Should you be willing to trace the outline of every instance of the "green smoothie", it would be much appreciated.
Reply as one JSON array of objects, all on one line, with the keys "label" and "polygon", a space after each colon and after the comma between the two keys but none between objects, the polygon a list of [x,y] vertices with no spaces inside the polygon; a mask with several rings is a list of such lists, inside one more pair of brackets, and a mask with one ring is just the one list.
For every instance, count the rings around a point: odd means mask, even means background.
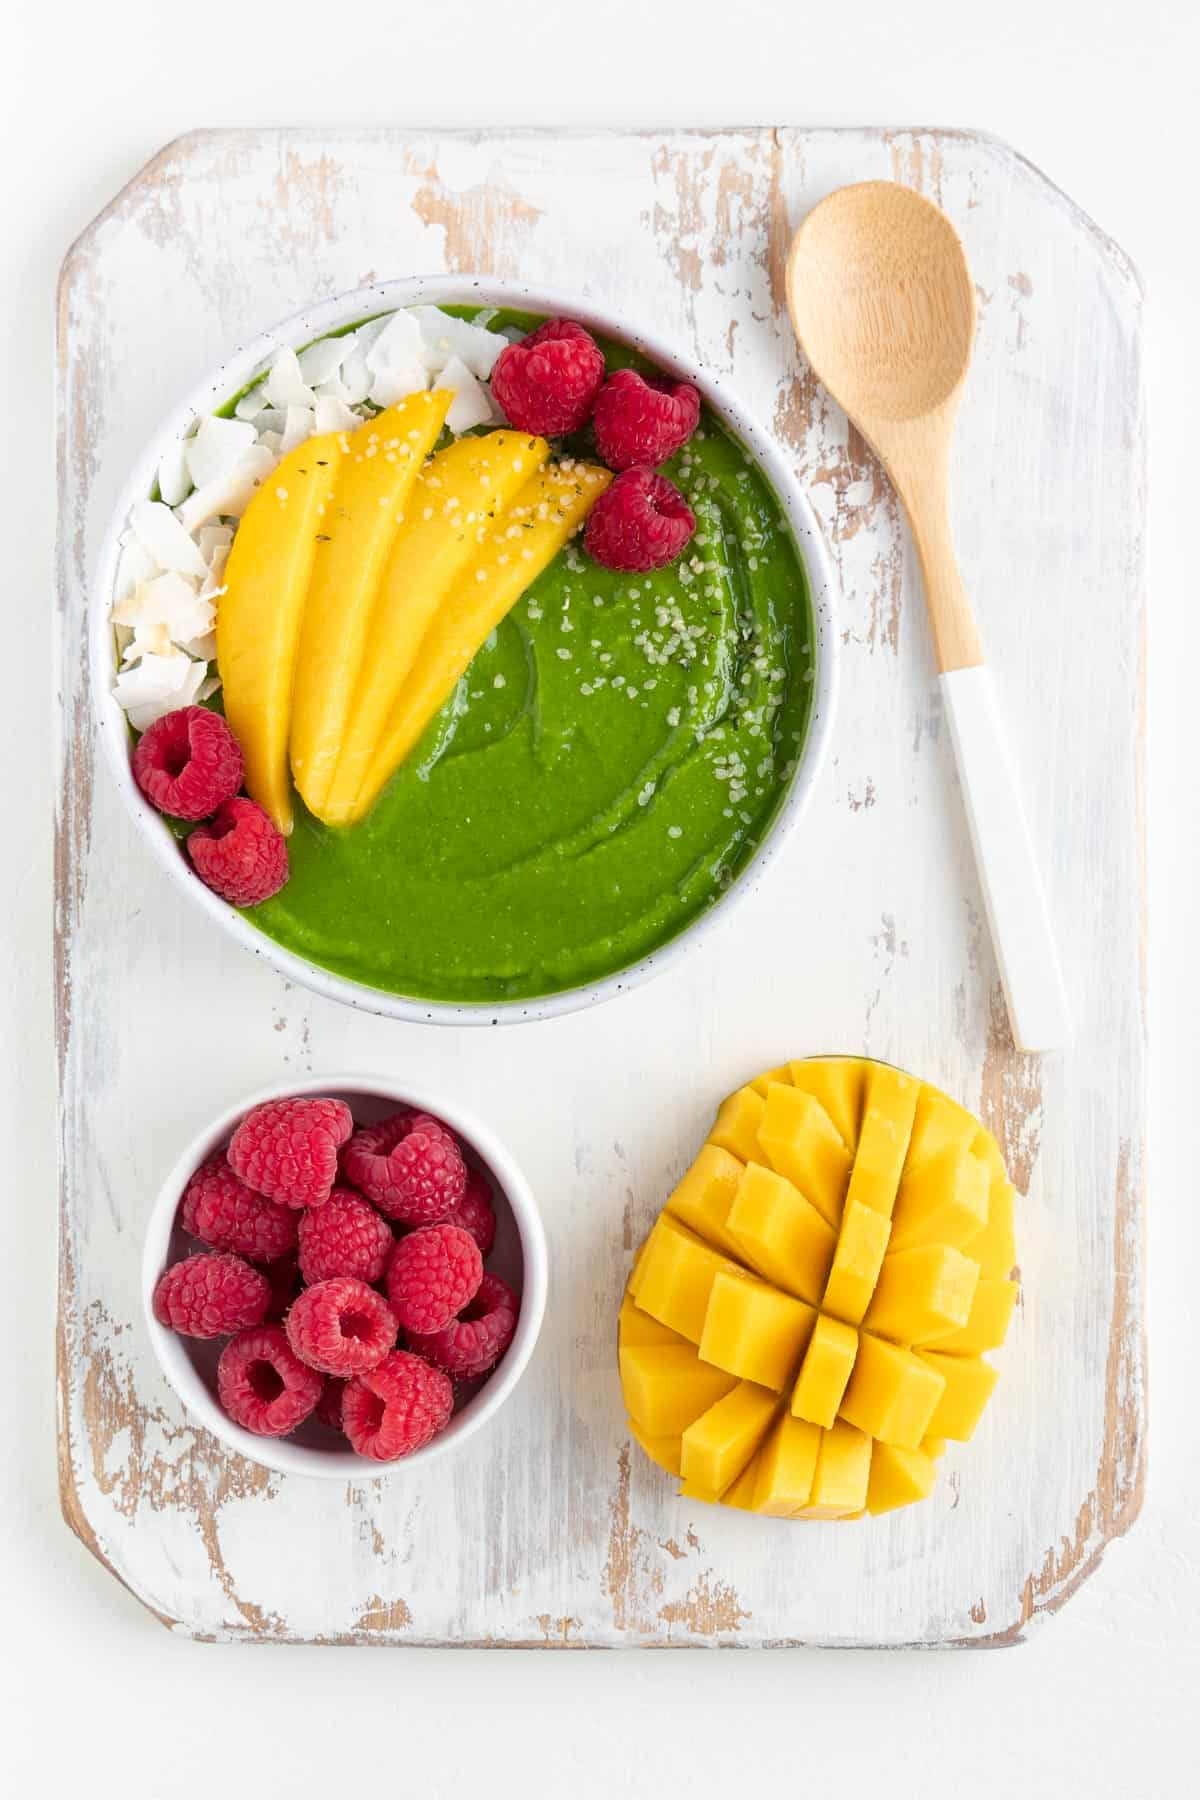
[{"label": "green smoothie", "polygon": [[[475,660],[455,693],[364,821],[345,829],[326,828],[297,805],[289,883],[246,918],[297,955],[354,980],[413,998],[482,1003],[530,999],[601,979],[645,958],[713,904],[755,851],[786,793],[810,718],[815,649],[813,619],[804,568],[779,503],[755,464],[707,410],[694,438],[665,469],[698,514],[697,534],[678,563],[645,575],[618,574],[593,564],[577,538],[527,591]],[[638,361],[620,346],[604,344],[610,366]],[[504,313],[491,323],[531,325],[529,317]]]}]

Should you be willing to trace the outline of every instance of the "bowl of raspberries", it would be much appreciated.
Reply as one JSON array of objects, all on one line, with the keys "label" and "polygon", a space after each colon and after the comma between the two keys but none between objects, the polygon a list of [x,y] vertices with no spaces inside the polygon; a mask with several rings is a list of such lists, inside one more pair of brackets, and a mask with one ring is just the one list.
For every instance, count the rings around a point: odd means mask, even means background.
[{"label": "bowl of raspberries", "polygon": [[231,1448],[279,1472],[359,1479],[446,1453],[488,1422],[509,1397],[532,1353],[544,1309],[548,1265],[544,1233],[529,1185],[505,1149],[480,1122],[432,1098],[358,1076],[294,1081],[253,1096],[218,1118],[187,1147],[159,1193],[144,1243],[143,1286],[147,1324],[162,1371],[188,1409]]}]

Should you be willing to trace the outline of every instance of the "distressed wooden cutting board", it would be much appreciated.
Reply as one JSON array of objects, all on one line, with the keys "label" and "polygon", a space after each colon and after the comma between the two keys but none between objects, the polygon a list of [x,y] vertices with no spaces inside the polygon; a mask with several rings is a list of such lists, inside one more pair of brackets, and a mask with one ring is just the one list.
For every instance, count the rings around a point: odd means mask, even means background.
[{"label": "distressed wooden cutting board", "polygon": [[[1002,1644],[1063,1603],[1137,1514],[1143,1485],[1142,395],[1138,282],[1121,252],[1031,166],[995,140],[953,132],[752,130],[668,135],[222,132],[180,139],[137,176],[71,250],[62,273],[59,344],[63,774],[58,829],[58,988],[62,1099],[60,1447],[64,1513],[94,1554],[171,1627],[204,1638],[519,1645]],[[830,763],[805,823],[759,891],[708,944],[655,984],[597,1012],[493,1033],[387,1024],[309,996],[226,942],[149,861],[94,756],[83,624],[90,562],[128,463],[169,403],[250,334],[308,301],[387,276],[444,269],[516,276],[588,294],[655,326],[723,375],[776,430],[816,505],[843,588],[844,689]],[[616,1376],[613,1316],[631,1253],[728,1088],[785,1055],[864,1050],[916,1069],[980,1110],[1001,1141],[1020,1192],[1021,1303],[995,1399],[973,1444],[950,1453],[932,1502],[863,1526],[790,1526],[689,1504],[627,1442]],[[182,1141],[218,1109],[284,1072],[355,1068],[450,1089],[503,1133],[540,1194],[553,1252],[548,1319],[534,1364],[497,1426],[430,1471],[344,1487],[272,1475],[229,1455],[191,1421],[157,1372],[139,1320],[139,1238],[158,1183]],[[941,715],[910,544],[881,470],[799,360],[782,313],[783,251],[800,216],[836,184],[882,176],[913,184],[945,206],[963,234],[979,286],[981,330],[958,441],[955,527],[999,685],[1062,947],[1078,1035],[1070,1053],[1041,1063],[1012,1050]]]}]

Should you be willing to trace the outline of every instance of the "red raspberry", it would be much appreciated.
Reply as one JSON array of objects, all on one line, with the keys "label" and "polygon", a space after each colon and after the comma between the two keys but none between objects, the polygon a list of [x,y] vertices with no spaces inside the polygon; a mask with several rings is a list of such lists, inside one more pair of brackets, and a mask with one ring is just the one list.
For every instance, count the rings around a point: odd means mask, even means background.
[{"label": "red raspberry", "polygon": [[159,811],[184,820],[199,820],[212,814],[240,789],[243,773],[243,757],[237,741],[224,718],[201,706],[190,706],[170,712],[150,726],[137,743],[132,754],[132,772],[139,788]]},{"label": "red raspberry", "polygon": [[603,460],[616,471],[640,465],[657,466],[679,450],[697,428],[700,409],[700,394],[692,384],[663,377],[647,377],[627,367],[608,377],[596,401],[593,420],[597,447]]},{"label": "red raspberry", "polygon": [[201,879],[224,900],[237,907],[249,907],[261,903],[279,891],[289,879],[289,859],[285,840],[265,811],[253,801],[237,795],[220,805],[210,823],[198,827],[187,837],[187,851]]},{"label": "red raspberry", "polygon": [[588,421],[605,373],[604,355],[586,328],[569,319],[551,319],[521,341],[502,350],[495,364],[491,379],[492,394],[511,424],[521,431],[548,437],[575,431]]},{"label": "red raspberry", "polygon": [[348,1384],[348,1379],[330,1375],[325,1377],[323,1389],[314,1414],[321,1423],[340,1432],[342,1428],[342,1411],[343,1397]]},{"label": "red raspberry", "polygon": [[457,1318],[440,1330],[430,1334],[407,1333],[407,1340],[411,1348],[439,1367],[459,1378],[478,1376],[490,1370],[506,1350],[514,1334],[520,1303],[510,1286],[496,1275],[485,1272],[474,1298]]},{"label": "red raspberry", "polygon": [[466,1167],[454,1135],[431,1115],[401,1111],[355,1133],[342,1156],[347,1179],[389,1217],[408,1224],[425,1225],[443,1221],[462,1200],[466,1186]]},{"label": "red raspberry", "polygon": [[268,1322],[281,1324],[302,1287],[297,1255],[292,1252],[267,1266],[265,1272],[271,1288],[271,1298],[266,1317]]},{"label": "red raspberry", "polygon": [[343,1397],[342,1421],[345,1433],[359,1454],[380,1461],[396,1460],[423,1447],[446,1426],[453,1408],[453,1388],[447,1376],[414,1354],[395,1350],[370,1372],[349,1382]]},{"label": "red raspberry", "polygon": [[224,1410],[240,1426],[259,1435],[276,1437],[287,1435],[316,1409],[322,1395],[321,1377],[303,1363],[290,1348],[284,1330],[276,1325],[264,1325],[239,1332],[225,1347],[218,1362],[218,1394]]},{"label": "red raspberry", "polygon": [[304,1290],[294,1302],[285,1321],[288,1340],[296,1354],[310,1367],[331,1374],[351,1376],[374,1367],[392,1348],[397,1338],[397,1321],[386,1299],[367,1284],[350,1276],[327,1279]]},{"label": "red raspberry", "polygon": [[692,537],[697,520],[675,484],[647,467],[636,467],[621,472],[593,504],[585,526],[584,547],[596,562],[612,570],[639,572],[659,568],[675,560]]},{"label": "red raspberry", "polygon": [[337,1176],[338,1151],[351,1135],[354,1123],[349,1109],[341,1100],[319,1097],[297,1097],[266,1102],[251,1110],[236,1128],[226,1153],[230,1168],[254,1191],[294,1209],[326,1202]]},{"label": "red raspberry", "polygon": [[371,1285],[383,1276],[395,1241],[389,1227],[368,1202],[349,1189],[335,1187],[326,1202],[301,1214],[299,1226],[299,1262],[305,1282],[311,1284],[341,1275],[352,1276]]},{"label": "red raspberry", "polygon": [[414,1231],[397,1243],[388,1264],[386,1282],[388,1297],[399,1322],[406,1332],[433,1334],[449,1324],[473,1298],[479,1288],[483,1272],[482,1257],[473,1236],[456,1225],[443,1223]]},{"label": "red raspberry", "polygon": [[265,1276],[238,1256],[224,1253],[199,1253],[174,1264],[160,1276],[153,1295],[153,1311],[160,1324],[179,1333],[200,1338],[213,1338],[259,1324],[265,1317],[270,1299],[270,1285]]},{"label": "red raspberry", "polygon": [[217,1250],[233,1252],[257,1264],[270,1264],[294,1249],[297,1241],[297,1220],[294,1212],[252,1191],[232,1171],[222,1151],[208,1158],[192,1175],[185,1190],[181,1207],[181,1224],[186,1232]]},{"label": "red raspberry", "polygon": [[475,1240],[484,1259],[490,1254],[496,1234],[496,1217],[492,1206],[490,1184],[480,1170],[468,1169],[466,1190],[461,1201],[444,1222],[458,1226],[469,1233]]}]

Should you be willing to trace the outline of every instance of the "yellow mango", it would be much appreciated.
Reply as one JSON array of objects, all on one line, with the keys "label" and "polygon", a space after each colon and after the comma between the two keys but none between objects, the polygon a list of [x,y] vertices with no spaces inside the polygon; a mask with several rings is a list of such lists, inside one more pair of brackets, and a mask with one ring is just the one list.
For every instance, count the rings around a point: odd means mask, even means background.
[{"label": "yellow mango", "polygon": [[492,526],[548,460],[551,448],[545,439],[502,430],[458,439],[437,453],[420,469],[382,575],[371,618],[370,653],[364,660],[327,804],[331,817],[352,817],[361,787],[393,724],[402,688],[412,669],[429,628],[459,575],[478,553]]},{"label": "yellow mango", "polygon": [[774,1168],[798,1188],[830,1225],[836,1227],[840,1219],[852,1160],[851,1154],[822,1105],[810,1095],[789,1084],[771,1083],[768,1088],[757,1140]]},{"label": "yellow mango", "polygon": [[373,755],[348,817],[361,818],[417,743],[430,722],[453,693],[478,651],[519,599],[581,527],[591,506],[613,479],[610,472],[594,465],[564,460],[538,470],[489,529],[448,588],[426,630],[410,668],[391,705],[387,732]]},{"label": "yellow mango", "polygon": [[684,1429],[682,1436],[681,1472],[684,1482],[703,1493],[720,1494],[738,1477],[760,1444],[770,1424],[777,1405],[777,1395],[749,1381],[742,1381]]},{"label": "yellow mango", "polygon": [[770,1070],[766,1071],[754,1079],[749,1085],[758,1094],[765,1099],[768,1086],[773,1082],[789,1083],[791,1079],[790,1065],[785,1064]]},{"label": "yellow mango", "polygon": [[921,1085],[915,1078],[884,1064],[873,1064],[869,1069],[861,1128],[846,1198],[855,1200],[890,1218],[908,1148]]},{"label": "yellow mango", "polygon": [[793,1516],[806,1519],[826,1519],[843,1518],[862,1511],[866,1506],[871,1458],[871,1440],[862,1432],[843,1420],[837,1420],[829,1429],[822,1432],[810,1498]]},{"label": "yellow mango", "polygon": [[944,1379],[909,1350],[896,1346],[865,1331],[860,1334],[857,1358],[840,1407],[840,1415],[882,1443],[916,1451],[927,1431],[945,1387]]},{"label": "yellow mango", "polygon": [[735,1199],[744,1166],[734,1155],[714,1144],[705,1144],[696,1160],[667,1200],[664,1210],[711,1244],[727,1254],[739,1255],[737,1245],[726,1229],[726,1219]]},{"label": "yellow mango", "polygon": [[749,1279],[739,1279],[718,1273],[712,1285],[698,1352],[702,1360],[752,1382],[778,1392],[791,1385],[816,1320],[814,1309],[766,1284]]},{"label": "yellow mango", "polygon": [[702,1363],[692,1346],[646,1345],[624,1347],[618,1355],[626,1409],[646,1437],[679,1435],[712,1404],[737,1385],[737,1378]]},{"label": "yellow mango", "polygon": [[822,1433],[818,1426],[786,1414],[777,1421],[756,1460],[756,1476],[751,1501],[752,1510],[766,1516],[791,1517],[810,1501]]},{"label": "yellow mango", "polygon": [[758,1144],[758,1129],[762,1120],[765,1101],[752,1087],[743,1087],[731,1095],[720,1105],[715,1122],[708,1135],[708,1143],[724,1149],[744,1163],[761,1159],[762,1153]]},{"label": "yellow mango", "polygon": [[886,1254],[878,1284],[864,1320],[867,1329],[902,1344],[922,1344],[966,1325],[979,1276],[978,1265],[950,1246],[928,1245]]},{"label": "yellow mango", "polygon": [[716,1251],[670,1217],[663,1215],[652,1232],[638,1276],[637,1303],[640,1309],[693,1344],[700,1343],[712,1285],[717,1273],[724,1272],[738,1279],[749,1279],[744,1269]]},{"label": "yellow mango", "polygon": [[862,1059],[851,1057],[830,1057],[794,1061],[789,1066],[789,1078],[796,1088],[809,1094],[819,1102],[847,1147],[852,1153],[858,1141],[868,1074],[871,1065]]},{"label": "yellow mango", "polygon": [[754,1503],[758,1480],[760,1461],[763,1452],[758,1451],[751,1459],[742,1472],[720,1497],[720,1503],[725,1506],[749,1512],[756,1511]]},{"label": "yellow mango", "polygon": [[629,1297],[636,1300],[637,1292],[645,1256],[658,1222],[658,1220],[636,1253],[627,1283],[626,1292]]},{"label": "yellow mango", "polygon": [[687,1340],[639,1309],[628,1294],[623,1301],[618,1316],[618,1347],[628,1345],[673,1343],[686,1344]]},{"label": "yellow mango", "polygon": [[963,1107],[936,1088],[926,1085],[920,1089],[905,1168],[905,1175],[912,1174],[930,1160],[952,1147],[972,1148],[981,1131],[979,1121]]},{"label": "yellow mango", "polygon": [[971,1143],[972,1152],[986,1164],[993,1180],[1008,1181],[1008,1173],[998,1144],[992,1133],[980,1124]]},{"label": "yellow mango", "polygon": [[846,1206],[821,1307],[823,1311],[854,1326],[860,1323],[875,1289],[889,1240],[890,1225],[886,1217],[856,1200],[849,1200]]},{"label": "yellow mango", "polygon": [[293,829],[293,802],[288,756],[294,677],[304,609],[318,546],[343,456],[341,434],[326,434],[309,439],[285,456],[248,504],[230,548],[216,620],[217,663],[222,685],[225,715],[243,752],[246,790],[286,835]]},{"label": "yellow mango", "polygon": [[936,1465],[933,1459],[919,1450],[908,1450],[877,1442],[873,1447],[866,1502],[868,1513],[879,1515],[927,1498],[932,1491],[936,1478]]},{"label": "yellow mango", "polygon": [[645,1433],[631,1417],[627,1422],[629,1433],[652,1462],[677,1478],[680,1474],[680,1464],[682,1439],[680,1435],[652,1436]]},{"label": "yellow mango", "polygon": [[943,1352],[960,1355],[977,1355],[1000,1347],[1005,1340],[1018,1293],[1018,1284],[1010,1280],[980,1276],[966,1325],[958,1330],[931,1342],[930,1348]]},{"label": "yellow mango", "polygon": [[947,1441],[944,1437],[927,1436],[920,1445],[921,1452],[935,1461],[939,1460],[945,1453]]},{"label": "yellow mango", "polygon": [[959,1441],[968,1441],[974,1432],[998,1379],[998,1371],[980,1357],[955,1356],[936,1350],[921,1350],[915,1352],[921,1361],[945,1380],[945,1388],[928,1427],[930,1434]]},{"label": "yellow mango", "polygon": [[290,761],[296,786],[314,816],[327,819],[326,802],[346,735],[369,636],[376,594],[416,478],[443,425],[452,395],[445,391],[415,393],[350,433],[325,519],[305,603],[296,662],[290,737]]},{"label": "yellow mango", "polygon": [[834,1252],[835,1234],[818,1211],[785,1177],[752,1162],[744,1169],[733,1204],[726,1219],[726,1229],[745,1260],[764,1278],[810,1304],[817,1304],[823,1291]]},{"label": "yellow mango", "polygon": [[819,1315],[804,1356],[789,1407],[793,1416],[827,1428],[834,1424],[857,1354],[858,1334],[852,1327],[827,1315]]},{"label": "yellow mango", "polygon": [[982,1231],[965,1246],[966,1253],[979,1263],[982,1276],[988,1278],[1008,1277],[1016,1263],[1016,1251],[1014,1226],[1015,1190],[1008,1180],[993,1179],[989,1190],[987,1223]]},{"label": "yellow mango", "polygon": [[911,1172],[906,1170],[901,1179],[892,1218],[891,1249],[898,1250],[925,1243],[941,1243],[964,1249],[985,1227],[988,1213],[990,1175],[986,1164],[972,1153],[968,1143],[958,1142],[947,1145]]}]

